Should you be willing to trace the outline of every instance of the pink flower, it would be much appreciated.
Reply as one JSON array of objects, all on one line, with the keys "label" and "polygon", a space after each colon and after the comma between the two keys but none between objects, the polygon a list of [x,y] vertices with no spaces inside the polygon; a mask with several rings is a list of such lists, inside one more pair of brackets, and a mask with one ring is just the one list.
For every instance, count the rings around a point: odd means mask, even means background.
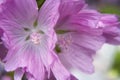
[{"label": "pink flower", "polygon": [[[8,50],[7,56],[6,56],[4,60],[5,64],[5,69],[8,71],[15,71],[15,74],[14,79],[16,80],[20,80],[24,74],[25,74],[28,80],[48,80],[46,79],[55,80],[53,79],[60,80],[78,80],[71,74],[70,70],[72,69],[76,69],[87,73],[93,73],[94,71],[94,67],[92,63],[93,59],[94,54],[95,55],[96,51],[100,49],[105,42],[107,43],[114,44],[118,45],[120,41],[120,32],[118,26],[118,21],[116,17],[114,15],[102,14],[94,10],[87,9],[86,6],[85,2],[82,0],[46,0],[42,7],[41,7],[39,11],[37,5],[36,0],[6,0],[8,1],[2,3],[0,9],[1,10],[0,17],[0,27],[4,31],[2,39],[5,46]],[[54,32],[54,28],[55,26],[55,30]],[[55,33],[56,30],[56,35]]]},{"label": "pink flower", "polygon": [[51,52],[55,46],[56,38],[53,28],[54,27],[59,16],[58,9],[60,1],[58,0],[46,0],[45,2],[39,11],[39,13],[36,1],[37,0],[7,0],[6,2],[1,4],[2,13],[0,13],[0,26],[4,32],[4,35],[2,39],[8,49],[8,51],[7,55],[4,60],[5,62],[5,69],[8,71],[15,71],[15,73],[14,80],[21,80],[22,77],[24,73],[25,73],[29,80],[33,79],[36,80],[44,80],[46,70],[49,74],[50,70],[50,66],[53,62],[53,58],[55,57],[50,55],[52,55]]},{"label": "pink flower", "polygon": [[[105,14],[101,14],[98,12],[93,10],[87,9],[85,4],[79,0],[65,0],[67,1],[62,0],[62,2],[59,9],[60,15],[60,17],[56,25],[55,29],[57,33],[58,40],[56,44],[55,51],[59,58],[62,63],[69,72],[71,69],[75,69],[88,73],[93,73],[94,71],[94,67],[92,63],[93,61],[93,56],[95,55],[96,51],[100,49],[105,42],[110,43],[115,43],[119,45],[120,45],[119,40],[120,42],[120,30],[118,27],[118,21],[116,17],[112,15]],[[119,42],[116,42],[117,41]]]}]

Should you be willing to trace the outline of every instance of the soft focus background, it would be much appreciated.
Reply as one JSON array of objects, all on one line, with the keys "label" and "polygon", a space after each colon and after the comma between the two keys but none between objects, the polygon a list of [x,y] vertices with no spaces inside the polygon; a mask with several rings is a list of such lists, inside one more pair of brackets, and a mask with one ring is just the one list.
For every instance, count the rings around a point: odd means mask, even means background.
[{"label": "soft focus background", "polygon": [[[74,75],[75,73],[75,76],[79,78],[79,80],[120,80],[120,48],[118,45],[117,47],[115,46],[110,45],[106,44],[105,44],[100,51],[99,50],[94,58],[94,62],[93,62],[95,66],[95,73],[90,75],[88,74],[81,73],[77,71],[73,71]],[[99,11],[103,13],[110,13],[115,14],[119,16],[120,16],[120,0],[86,0],[87,4],[88,2],[89,7],[93,9],[97,9]],[[1,66],[2,64],[0,63],[0,80],[12,80],[14,79],[10,79],[10,76],[14,73],[7,73],[4,71],[2,66]],[[40,1],[42,0],[38,0],[38,2]],[[41,6],[40,4],[39,6]]]}]

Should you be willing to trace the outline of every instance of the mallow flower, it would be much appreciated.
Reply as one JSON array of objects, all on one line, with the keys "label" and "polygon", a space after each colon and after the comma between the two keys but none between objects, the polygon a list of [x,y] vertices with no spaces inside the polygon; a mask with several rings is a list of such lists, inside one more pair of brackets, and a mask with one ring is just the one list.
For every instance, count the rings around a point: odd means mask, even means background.
[{"label": "mallow flower", "polygon": [[[7,48],[8,52],[6,58],[4,59],[5,63],[5,69],[8,71],[15,71],[15,75],[14,79],[16,80],[20,80],[24,74],[25,74],[28,79],[29,80],[78,80],[73,76],[71,75],[70,70],[72,69],[76,69],[85,72],[89,73],[93,73],[94,71],[94,66],[92,65],[93,57],[97,50],[99,50],[104,43],[106,42],[112,44],[120,44],[119,41],[120,41],[119,36],[118,20],[117,19],[114,15],[102,14],[94,10],[87,9],[84,0],[46,0],[42,7],[40,9],[38,13],[38,10],[37,5],[35,0],[6,0],[7,2],[2,4],[1,9],[2,13],[0,13],[0,27],[4,32],[4,34],[2,38],[3,42]],[[54,31],[53,28],[55,29],[56,33]],[[56,36],[57,33],[57,39]],[[53,50],[54,47],[54,52]]]},{"label": "mallow flower", "polygon": [[[0,5],[2,13],[1,11],[0,16],[0,27],[3,31],[3,35],[2,38],[3,42],[8,50],[7,55],[3,61],[5,62],[4,64],[6,72],[7,71],[15,71],[15,73],[14,80],[21,80],[22,76],[25,74],[28,79],[29,80],[44,80],[44,79],[47,73],[48,77],[51,70],[49,70],[54,68],[53,72],[56,78],[58,76],[61,76],[56,79],[59,80],[70,80],[69,76],[71,76],[69,72],[67,71],[59,60],[57,56],[52,53],[52,51],[55,45],[57,38],[56,40],[56,35],[53,29],[56,23],[59,16],[58,9],[60,2],[60,0],[46,0],[39,11],[37,5],[36,0],[5,0],[7,1],[1,4],[3,5]],[[60,75],[58,74],[61,73],[63,73]]]},{"label": "mallow flower", "polygon": [[58,56],[63,65],[69,70],[67,71],[71,71],[71,69],[75,69],[86,73],[93,73],[94,71],[94,67],[92,63],[93,61],[93,56],[95,55],[96,51],[100,49],[104,43],[107,43],[120,45],[120,30],[118,26],[118,21],[116,16],[115,15],[107,14],[102,14],[94,10],[88,9],[84,2],[85,1],[77,0],[60,0],[62,1],[60,5],[59,10],[60,16],[58,21],[55,27],[55,32],[56,30],[58,40],[57,41],[56,46],[54,50],[55,52]]}]

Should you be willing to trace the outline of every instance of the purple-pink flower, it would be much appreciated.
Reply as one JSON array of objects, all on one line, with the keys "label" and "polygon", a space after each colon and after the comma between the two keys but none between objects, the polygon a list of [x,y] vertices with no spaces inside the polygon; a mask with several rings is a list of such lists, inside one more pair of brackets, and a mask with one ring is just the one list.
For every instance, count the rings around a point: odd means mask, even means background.
[{"label": "purple-pink flower", "polygon": [[[69,70],[74,69],[80,70],[84,72],[91,73],[93,73],[94,69],[94,66],[92,64],[93,58],[92,58],[96,51],[102,46],[105,41],[105,40],[102,35],[98,34],[96,34],[96,31],[99,31],[96,27],[99,17],[100,17],[98,12],[91,10],[89,10],[85,9],[86,5],[84,2],[77,1],[73,1],[71,0],[71,2],[69,1],[63,2],[59,10],[60,14],[60,17],[57,24],[56,25],[55,29],[57,33],[58,40],[56,44],[56,48],[55,48],[57,55],[58,53],[59,58],[64,66]],[[65,13],[62,13],[63,12]]]},{"label": "purple-pink flower", "polygon": [[118,20],[116,16],[114,15],[106,14],[102,14],[94,10],[91,10],[87,8],[83,0],[81,3],[80,0],[77,1],[73,0],[65,0],[67,1],[62,0],[62,2],[59,9],[60,15],[59,19],[55,27],[57,34],[58,41],[57,41],[55,49],[55,53],[59,55],[58,56],[63,65],[69,70],[67,71],[71,71],[71,69],[75,69],[88,73],[93,73],[94,71],[94,67],[92,63],[93,61],[93,56],[95,55],[96,51],[100,49],[103,45],[105,43],[115,44],[120,45],[120,32]]},{"label": "purple-pink flower", "polygon": [[28,80],[77,80],[73,75],[71,72],[71,69],[75,69],[88,73],[93,73],[94,71],[94,67],[92,63],[93,61],[93,56],[95,55],[96,51],[100,49],[104,43],[107,43],[115,45],[119,45],[120,43],[120,32],[118,20],[116,16],[111,14],[102,14],[94,10],[88,9],[86,3],[82,0],[46,0],[42,6],[39,11],[36,1],[37,0],[5,0],[0,6],[0,36],[2,40],[1,39],[0,46],[1,46],[0,50],[4,50],[3,51],[0,55],[7,52],[7,55],[3,60],[6,72],[7,71],[15,71],[15,73],[14,80],[21,80],[24,74],[26,76]]},{"label": "purple-pink flower", "polygon": [[49,75],[50,71],[50,66],[53,62],[54,58],[51,53],[54,47],[56,40],[55,32],[54,32],[53,28],[56,23],[59,16],[58,9],[60,2],[60,0],[49,0],[45,1],[45,2],[39,11],[37,5],[36,0],[6,0],[6,2],[2,3],[1,7],[2,11],[0,14],[0,27],[4,32],[2,39],[8,49],[8,51],[7,55],[4,60],[5,64],[5,69],[8,71],[15,71],[15,74],[14,79],[17,80],[21,80],[22,77],[25,73],[29,80],[33,79],[36,80],[44,80],[45,74],[46,76],[46,70]]}]

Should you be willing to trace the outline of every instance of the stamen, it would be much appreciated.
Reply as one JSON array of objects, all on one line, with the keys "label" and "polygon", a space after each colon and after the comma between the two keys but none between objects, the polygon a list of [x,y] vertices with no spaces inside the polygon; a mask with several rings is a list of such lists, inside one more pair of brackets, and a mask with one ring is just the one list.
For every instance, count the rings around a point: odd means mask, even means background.
[{"label": "stamen", "polygon": [[41,34],[37,33],[32,33],[30,36],[31,41],[35,44],[39,44],[41,39]]},{"label": "stamen", "polygon": [[64,36],[59,37],[58,42],[58,43],[60,47],[61,48],[65,50],[68,50],[70,45],[71,43],[72,45],[72,40],[71,35],[65,35],[67,36],[62,37]]}]

